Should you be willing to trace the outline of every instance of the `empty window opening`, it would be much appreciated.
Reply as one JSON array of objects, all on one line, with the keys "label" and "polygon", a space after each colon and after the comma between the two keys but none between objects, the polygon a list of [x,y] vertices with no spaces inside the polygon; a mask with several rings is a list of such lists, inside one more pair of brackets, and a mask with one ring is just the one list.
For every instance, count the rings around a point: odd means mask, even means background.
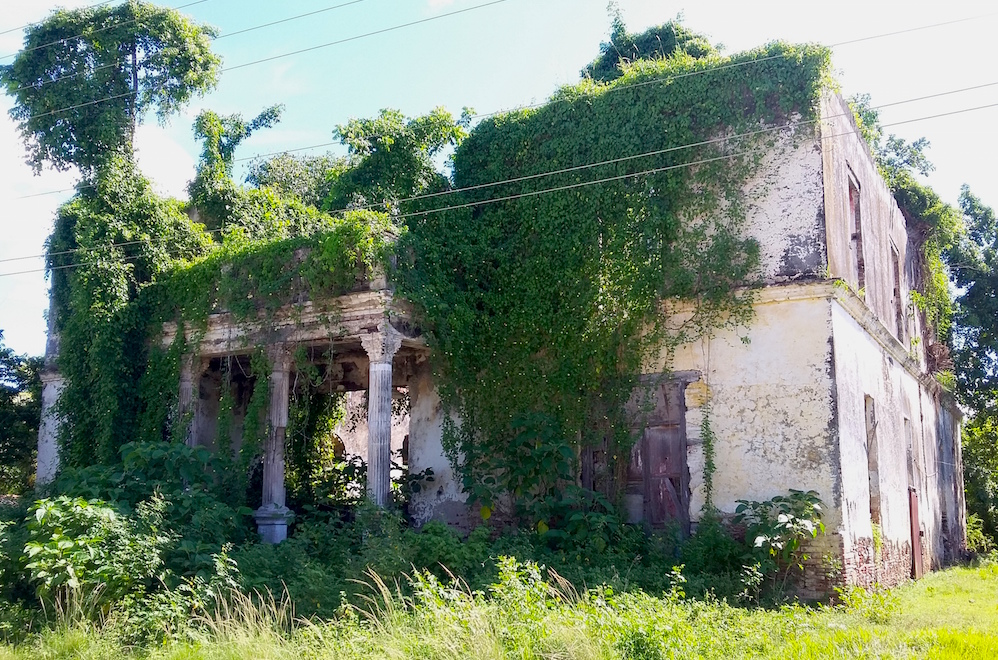
[{"label": "empty window opening", "polygon": [[906,327],[901,282],[900,258],[897,247],[891,245],[892,267],[894,308],[895,310],[896,334],[895,335],[899,341],[904,342],[906,339]]},{"label": "empty window opening", "polygon": [[869,396],[864,396],[865,410],[866,434],[867,438],[866,445],[868,460],[870,503],[870,509],[871,523],[880,525],[881,521],[881,502],[878,447],[876,430],[877,424],[874,400]]},{"label": "empty window opening", "polygon": [[849,209],[853,231],[852,238],[854,245],[857,276],[857,289],[864,298],[865,282],[865,265],[863,253],[861,206],[859,184],[850,171],[849,178]]}]

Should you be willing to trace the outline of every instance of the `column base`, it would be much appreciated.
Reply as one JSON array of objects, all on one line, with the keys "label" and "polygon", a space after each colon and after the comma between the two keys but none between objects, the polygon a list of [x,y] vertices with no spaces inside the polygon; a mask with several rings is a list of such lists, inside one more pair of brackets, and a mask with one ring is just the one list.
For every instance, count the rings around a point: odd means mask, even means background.
[{"label": "column base", "polygon": [[294,513],[286,507],[271,504],[262,506],[253,513],[255,518],[262,543],[273,544],[278,544],[287,538],[287,528],[289,523],[294,517]]}]

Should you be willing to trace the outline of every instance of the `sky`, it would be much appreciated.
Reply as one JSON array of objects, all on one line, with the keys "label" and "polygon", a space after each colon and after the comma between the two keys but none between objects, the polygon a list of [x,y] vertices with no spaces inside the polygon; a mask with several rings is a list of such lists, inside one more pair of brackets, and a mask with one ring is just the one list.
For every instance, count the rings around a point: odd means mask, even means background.
[{"label": "sky", "polygon": [[[219,86],[161,126],[150,117],[135,138],[140,166],[161,193],[184,197],[200,151],[190,129],[200,109],[251,117],[276,102],[286,106],[281,124],[254,134],[236,152],[238,180],[253,156],[331,143],[333,126],[392,107],[414,117],[442,105],[457,116],[465,106],[486,113],[545,101],[560,86],[576,82],[581,68],[595,57],[611,26],[605,0],[173,0],[166,4],[220,30],[213,47],[224,62]],[[886,130],[909,140],[925,136],[931,144],[928,154],[937,169],[926,179],[947,202],[955,203],[962,184],[967,184],[987,205],[998,206],[998,107],[952,113],[998,103],[998,70],[993,41],[998,24],[998,7],[991,1],[817,2],[617,0],[628,29],[635,33],[680,16],[685,24],[733,54],[775,40],[832,44],[834,72],[844,95],[871,94],[872,105],[893,104],[879,111]],[[45,171],[36,177],[24,161],[24,149],[10,116],[11,98],[0,94],[0,323],[4,344],[18,352],[38,355],[44,351],[48,284],[41,255],[58,206],[69,199],[77,177],[71,172]],[[8,64],[22,44],[21,25],[43,19],[56,7],[71,8],[95,4],[95,0],[0,0],[0,64]],[[231,33],[312,12],[310,16],[226,37]],[[298,153],[338,151],[330,144]],[[946,93],[991,83],[975,90]],[[936,98],[898,103],[937,94]]]}]

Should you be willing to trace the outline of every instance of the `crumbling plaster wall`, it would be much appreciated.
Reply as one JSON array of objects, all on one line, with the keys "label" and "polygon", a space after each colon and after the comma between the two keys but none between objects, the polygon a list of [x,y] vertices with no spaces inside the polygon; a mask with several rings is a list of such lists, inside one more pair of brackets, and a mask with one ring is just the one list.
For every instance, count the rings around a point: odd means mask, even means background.
[{"label": "crumbling plaster wall", "polygon": [[[824,209],[828,267],[827,277],[841,279],[858,292],[883,325],[909,349],[916,348],[919,354],[925,350],[921,342],[910,343],[911,338],[921,336],[918,314],[914,314],[910,296],[911,263],[905,219],[888,187],[880,175],[867,144],[860,134],[853,114],[846,101],[836,94],[824,93],[821,102],[821,154],[825,193]],[[901,305],[904,312],[902,327],[898,327],[895,305],[893,249],[897,251],[901,267],[900,272]],[[850,206],[850,178],[858,185],[861,226],[861,240],[857,240],[853,211]],[[862,285],[859,276],[859,249],[861,245],[864,275]],[[924,369],[924,357],[920,357],[920,363]]]},{"label": "crumbling plaster wall", "polygon": [[409,513],[416,525],[421,525],[432,519],[440,520],[466,530],[471,528],[470,513],[466,504],[468,495],[463,491],[460,476],[454,470],[444,452],[443,441],[444,414],[429,362],[423,362],[410,381],[409,389],[410,403],[409,428],[409,464],[411,473],[420,472],[429,468],[433,470],[433,480],[411,498]]},{"label": "crumbling plaster wall", "polygon": [[[709,400],[709,420],[715,439],[714,505],[723,513],[734,513],[738,499],[765,500],[793,489],[817,491],[830,510],[825,522],[833,535],[839,524],[835,511],[838,500],[838,453],[832,407],[831,321],[826,286],[810,284],[789,284],[763,289],[755,305],[755,314],[750,327],[719,332],[712,338],[679,347],[670,361],[673,371],[699,371],[702,380],[690,384],[686,389],[688,458],[691,480],[691,518],[698,521],[705,501],[703,445],[701,427]],[[654,369],[666,368],[665,357]]]},{"label": "crumbling plaster wall", "polygon": [[757,174],[743,187],[746,205],[745,234],[758,242],[760,250],[760,274],[767,285],[798,280],[823,278],[826,268],[824,237],[825,227],[823,192],[822,157],[819,138],[811,125],[801,124],[792,129],[785,129],[778,135],[774,146],[763,156]]},{"label": "crumbling plaster wall", "polygon": [[[913,547],[908,489],[914,488],[918,496],[923,568],[928,571],[953,560],[964,543],[963,496],[959,465],[959,421],[944,401],[939,387],[918,377],[912,368],[918,366],[891,335],[873,326],[879,322],[858,300],[850,301],[851,293],[839,293],[832,307],[833,338],[837,409],[842,479],[843,553],[845,577],[849,583],[893,585],[910,577]],[[880,540],[874,542],[871,493],[879,489]],[[869,440],[865,398],[872,398],[875,414],[872,444]],[[876,468],[871,477],[870,452],[876,457]]]},{"label": "crumbling plaster wall", "polygon": [[[843,564],[846,582],[867,585],[874,583],[895,584],[909,576],[912,550],[908,497],[908,479],[909,461],[906,436],[922,434],[918,383],[904,369],[840,303],[832,305],[832,313],[837,412],[842,476]],[[873,407],[872,442],[868,442],[868,425],[866,411],[866,397],[870,397]],[[871,511],[878,508],[880,519],[880,540],[875,541]],[[879,506],[871,503],[872,492],[879,492]],[[871,471],[870,454],[875,457],[876,471]]]}]

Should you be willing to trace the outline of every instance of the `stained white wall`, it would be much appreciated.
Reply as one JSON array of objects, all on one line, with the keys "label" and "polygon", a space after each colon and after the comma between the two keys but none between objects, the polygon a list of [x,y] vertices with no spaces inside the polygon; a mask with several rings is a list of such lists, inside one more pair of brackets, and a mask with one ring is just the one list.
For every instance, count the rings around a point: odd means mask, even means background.
[{"label": "stained white wall", "polygon": [[840,440],[845,554],[872,542],[873,532],[870,511],[870,483],[864,398],[872,397],[876,411],[876,446],[880,495],[882,541],[901,547],[912,544],[908,490],[914,487],[918,496],[924,565],[927,570],[953,559],[964,542],[963,494],[959,453],[959,423],[939,387],[927,375],[918,376],[917,363],[854,293],[838,291],[832,313],[838,432]]},{"label": "stained white wall", "polygon": [[[831,372],[831,318],[825,285],[791,284],[761,290],[750,326],[741,330],[719,332],[715,337],[681,347],[670,362],[673,371],[699,371],[701,379],[687,387],[687,430],[691,484],[691,515],[697,521],[705,499],[701,426],[709,398],[709,418],[715,439],[714,505],[724,513],[733,513],[739,499],[764,500],[791,490],[816,490],[831,512],[827,523],[833,531],[839,523],[833,513],[838,500],[837,440],[833,424],[833,382]],[[669,366],[664,360],[653,368],[661,370]]]},{"label": "stained white wall", "polygon": [[409,426],[409,462],[411,472],[420,472],[429,468],[433,470],[434,481],[411,498],[409,513],[418,526],[432,519],[437,519],[466,528],[474,517],[466,507],[467,496],[462,490],[460,476],[454,470],[446,456],[443,447],[443,429],[444,415],[428,363],[424,363],[409,384],[410,407]]}]

